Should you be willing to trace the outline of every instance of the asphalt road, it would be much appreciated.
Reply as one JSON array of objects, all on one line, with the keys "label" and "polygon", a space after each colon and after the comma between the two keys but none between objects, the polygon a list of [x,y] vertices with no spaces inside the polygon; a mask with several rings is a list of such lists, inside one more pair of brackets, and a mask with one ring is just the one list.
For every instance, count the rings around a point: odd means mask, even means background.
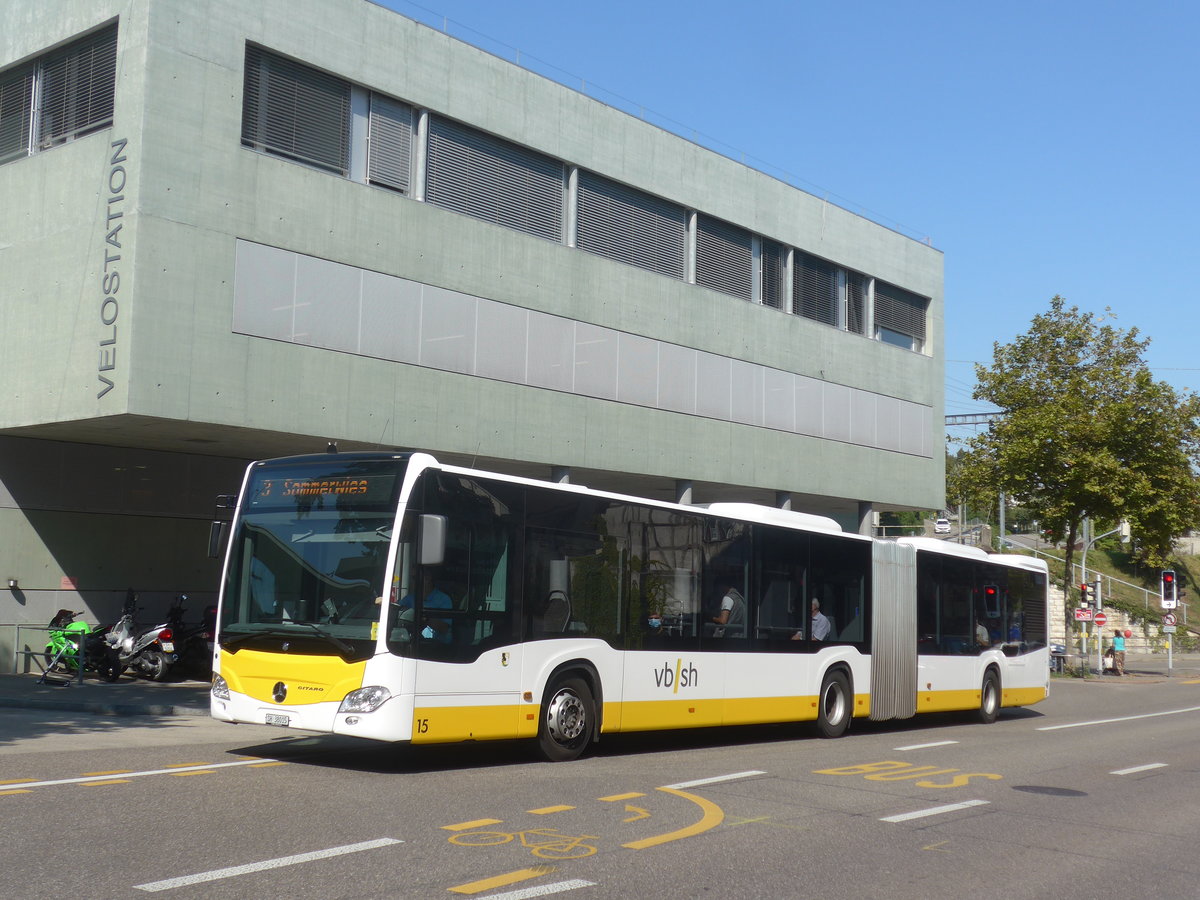
[{"label": "asphalt road", "polygon": [[1167,898],[1200,896],[1200,862],[1195,855],[1200,680],[1144,677],[1124,682],[1054,679],[1051,699],[1030,709],[1007,711],[990,727],[942,716],[886,725],[857,721],[842,740],[820,740],[809,727],[696,732],[604,740],[593,755],[566,765],[535,762],[523,745],[480,745],[414,750],[192,718],[110,717],[42,710],[0,709],[0,895],[8,897],[327,898],[425,897],[710,898],[720,897],[919,898]]}]

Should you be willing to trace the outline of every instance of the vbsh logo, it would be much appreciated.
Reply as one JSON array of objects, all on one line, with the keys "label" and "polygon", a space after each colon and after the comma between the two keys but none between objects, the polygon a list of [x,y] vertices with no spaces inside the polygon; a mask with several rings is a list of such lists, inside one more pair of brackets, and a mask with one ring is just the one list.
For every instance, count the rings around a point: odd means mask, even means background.
[{"label": "vbsh logo", "polygon": [[690,662],[687,668],[683,668],[681,659],[677,659],[673,670],[668,660],[664,661],[663,668],[654,670],[656,686],[660,688],[670,688],[673,693],[677,693],[680,687],[691,687],[698,686],[698,669]]}]

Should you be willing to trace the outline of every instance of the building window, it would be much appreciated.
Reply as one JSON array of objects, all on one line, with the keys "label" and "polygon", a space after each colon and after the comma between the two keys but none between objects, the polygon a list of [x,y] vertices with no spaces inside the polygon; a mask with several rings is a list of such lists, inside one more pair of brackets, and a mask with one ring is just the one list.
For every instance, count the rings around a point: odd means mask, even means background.
[{"label": "building window", "polygon": [[752,299],[752,239],[749,231],[700,213],[697,218],[696,247],[696,283],[747,300]]},{"label": "building window", "polygon": [[46,149],[111,125],[114,112],[117,26],[114,24],[40,57],[32,63],[0,76],[0,163],[22,158],[37,150]]},{"label": "building window", "polygon": [[785,287],[786,263],[786,251],[782,245],[764,238],[761,242],[760,268],[761,278],[761,304],[772,308],[782,310]]},{"label": "building window", "polygon": [[685,268],[686,216],[683,207],[581,169],[579,176],[576,245],[581,249],[678,279],[683,279]]},{"label": "building window", "polygon": [[368,173],[367,178],[370,183],[386,187],[408,195],[411,190],[411,168],[414,128],[414,110],[407,104],[373,93],[370,98]]},{"label": "building window", "polygon": [[865,307],[869,278],[859,273],[848,271],[844,274],[846,278],[846,330],[852,333],[862,335],[866,333],[865,326]]},{"label": "building window", "polygon": [[839,275],[837,267],[816,257],[797,251],[794,255],[794,267],[792,309],[793,313],[837,328],[840,323],[840,298]]},{"label": "building window", "polygon": [[445,118],[431,115],[430,120],[425,196],[428,202],[553,241],[563,241],[563,216],[565,189],[563,165],[560,161]]},{"label": "building window", "polygon": [[350,84],[342,80],[248,44],[246,54],[243,106],[242,141],[247,146],[347,175],[349,170]]},{"label": "building window", "polygon": [[926,298],[878,280],[875,287],[874,306],[875,337],[884,342],[916,351],[923,350],[926,333],[926,311],[929,303]]}]

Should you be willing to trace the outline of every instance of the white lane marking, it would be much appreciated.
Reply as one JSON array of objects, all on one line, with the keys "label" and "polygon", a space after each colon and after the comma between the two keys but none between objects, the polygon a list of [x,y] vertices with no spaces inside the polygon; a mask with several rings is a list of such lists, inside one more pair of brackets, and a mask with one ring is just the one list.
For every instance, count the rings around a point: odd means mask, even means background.
[{"label": "white lane marking", "polygon": [[486,900],[525,900],[529,898],[544,896],[595,885],[596,883],[580,879],[573,879],[544,885],[527,887],[499,894],[488,894]]},{"label": "white lane marking", "polygon": [[941,806],[918,811],[881,818],[881,821],[893,823],[901,822],[924,817],[946,813],[983,805],[988,805],[990,801],[972,800],[959,803]]},{"label": "white lane marking", "polygon": [[914,745],[905,746],[894,748],[896,752],[913,750],[926,749],[956,744],[960,742],[952,740],[943,741]]},{"label": "white lane marking", "polygon": [[1200,707],[1189,708],[1123,717],[1072,723],[1061,725],[1038,727],[1038,731],[1048,731],[1087,726],[1117,723],[1147,718],[1180,714],[1200,711]]},{"label": "white lane marking", "polygon": [[403,842],[389,837],[364,842],[236,866],[133,886],[137,889],[149,892],[155,892],[263,871],[397,844]]},{"label": "white lane marking", "polygon": [[665,786],[672,789],[683,789],[734,780],[753,776],[767,774],[763,771],[757,770],[752,770],[743,772],[674,784]]},{"label": "white lane marking", "polygon": [[108,780],[116,778],[125,779],[166,774],[176,774],[184,772],[225,768],[280,762],[275,759],[257,759],[243,760],[233,762],[160,769],[135,772],[116,772],[108,774],[37,782],[23,782],[19,786],[23,788],[29,788],[68,784],[78,784]]},{"label": "white lane marking", "polygon": [[1117,770],[1110,772],[1111,775],[1126,775],[1155,769],[1168,766],[1163,763],[1154,763]]}]

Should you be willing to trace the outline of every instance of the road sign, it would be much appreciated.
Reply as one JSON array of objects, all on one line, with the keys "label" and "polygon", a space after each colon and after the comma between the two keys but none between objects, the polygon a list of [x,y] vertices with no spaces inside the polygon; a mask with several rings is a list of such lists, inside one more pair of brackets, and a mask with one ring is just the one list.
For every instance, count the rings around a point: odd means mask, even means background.
[{"label": "road sign", "polygon": [[1176,633],[1177,626],[1173,625],[1164,625],[1162,628],[1163,633],[1170,634]]},{"label": "road sign", "polygon": [[1173,626],[1177,624],[1177,620],[1175,614],[1168,613],[1163,615],[1163,620],[1164,624],[1169,626]]},{"label": "road sign", "polygon": [[1107,615],[1102,612],[1096,612],[1093,619],[1094,623],[1098,626],[1102,626],[1106,624],[1107,620]]},{"label": "road sign", "polygon": [[1092,621],[1093,611],[1089,608],[1076,608],[1074,611],[1076,621]]}]

